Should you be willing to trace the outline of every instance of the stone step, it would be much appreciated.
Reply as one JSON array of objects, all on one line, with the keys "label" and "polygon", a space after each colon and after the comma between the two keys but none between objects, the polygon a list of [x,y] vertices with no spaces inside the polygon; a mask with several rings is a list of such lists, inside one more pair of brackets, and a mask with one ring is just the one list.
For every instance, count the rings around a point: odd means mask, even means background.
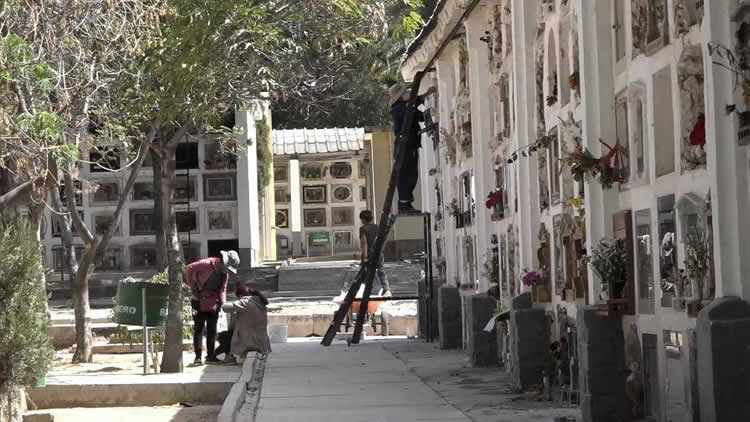
[{"label": "stone step", "polygon": [[[339,263],[335,265],[296,265],[279,268],[278,292],[295,291],[301,292],[305,291],[316,292],[322,291],[329,292],[337,292],[341,290],[345,283],[349,286],[356,276],[359,268]],[[422,277],[423,266],[419,264],[395,264],[388,263],[383,267],[393,291],[408,292],[407,294],[416,294],[417,283]],[[377,281],[374,288],[379,289]]]},{"label": "stone step", "polygon": [[[89,285],[89,299],[98,298],[110,298],[116,296],[117,290],[117,285]],[[48,293],[50,294],[50,299],[54,300],[71,299],[73,295],[72,289],[63,287],[62,288],[48,289]]]},{"label": "stone step", "polygon": [[184,402],[220,405],[239,376],[239,371],[210,373],[188,372],[176,374],[126,375],[113,375],[105,374],[89,375],[47,376],[45,387],[29,389],[28,394],[39,409],[72,408],[147,406],[161,406]]},{"label": "stone step", "polygon": [[[92,348],[93,354],[133,354],[142,353],[143,349],[143,344],[141,343],[126,344],[112,343],[101,343],[95,344]],[[193,347],[192,340],[183,340],[183,351],[191,351]]]},{"label": "stone step", "polygon": [[69,422],[92,421],[132,421],[147,422],[180,421],[204,421],[215,420],[220,410],[220,406],[201,405],[188,407],[177,406],[161,407],[119,407],[50,409],[25,412],[23,422]]}]

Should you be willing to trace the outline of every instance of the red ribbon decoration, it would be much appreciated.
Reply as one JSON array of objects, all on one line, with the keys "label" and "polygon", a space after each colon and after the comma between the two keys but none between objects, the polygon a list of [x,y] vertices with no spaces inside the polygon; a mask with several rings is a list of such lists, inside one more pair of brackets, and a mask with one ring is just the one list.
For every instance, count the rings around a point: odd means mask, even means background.
[{"label": "red ribbon decoration", "polygon": [[617,143],[613,147],[603,141],[604,140],[599,139],[599,142],[603,145],[608,149],[608,153],[599,160],[599,167],[601,172],[607,166],[612,166],[612,160],[615,159],[614,166],[614,178],[613,178],[615,182],[620,182],[621,176],[620,168],[621,164],[621,160],[619,158],[619,154],[627,154],[627,149]]},{"label": "red ribbon decoration", "polygon": [[499,190],[489,194],[485,204],[488,209],[490,209],[496,204],[500,201],[502,200],[502,191]]},{"label": "red ribbon decoration", "polygon": [[704,148],[706,142],[705,121],[705,115],[701,112],[697,117],[697,119],[693,129],[690,134],[689,141],[690,145],[697,146]]}]

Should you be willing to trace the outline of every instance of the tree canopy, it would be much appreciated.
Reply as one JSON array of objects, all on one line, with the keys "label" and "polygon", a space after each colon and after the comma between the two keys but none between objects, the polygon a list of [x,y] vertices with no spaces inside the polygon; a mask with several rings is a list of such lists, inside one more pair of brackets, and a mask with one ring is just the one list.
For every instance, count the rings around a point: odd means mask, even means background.
[{"label": "tree canopy", "polygon": [[[74,278],[77,345],[74,361],[91,360],[90,322],[88,315],[88,277],[116,230],[139,169],[150,150],[159,156],[162,168],[171,168],[166,160],[173,159],[175,144],[189,134],[216,130],[228,110],[245,107],[262,97],[276,103],[294,102],[307,118],[334,113],[352,117],[373,110],[387,109],[371,103],[382,98],[372,81],[380,62],[380,77],[394,71],[394,60],[405,37],[415,32],[423,22],[416,10],[423,6],[421,0],[269,0],[222,1],[208,0],[61,0],[43,1],[7,0],[0,5],[0,213],[17,205],[48,206],[62,217],[68,270]],[[80,216],[74,199],[79,188],[92,191],[98,187],[81,176],[81,169],[89,164],[114,172],[130,170],[130,174],[120,191],[112,223],[103,234],[90,231]],[[170,314],[180,312],[179,260],[170,259],[169,283],[176,285],[175,308],[170,299]],[[85,245],[85,252],[78,266],[72,242],[71,224]],[[126,164],[112,168],[109,153],[126,158]],[[180,255],[179,240],[168,243],[170,257]],[[174,226],[173,209],[161,212]],[[358,102],[347,101],[356,92]],[[165,190],[167,206],[172,192]],[[376,120],[366,116],[358,121]]]},{"label": "tree canopy", "polygon": [[273,123],[275,128],[372,127],[388,127],[391,123],[389,113],[389,87],[400,80],[398,68],[409,40],[419,31],[434,9],[437,0],[402,0],[404,1],[384,2],[385,24],[372,38],[371,42],[365,43],[349,51],[345,58],[346,66],[341,68],[336,77],[325,90],[308,90],[292,96],[277,98],[272,105],[274,118]]}]

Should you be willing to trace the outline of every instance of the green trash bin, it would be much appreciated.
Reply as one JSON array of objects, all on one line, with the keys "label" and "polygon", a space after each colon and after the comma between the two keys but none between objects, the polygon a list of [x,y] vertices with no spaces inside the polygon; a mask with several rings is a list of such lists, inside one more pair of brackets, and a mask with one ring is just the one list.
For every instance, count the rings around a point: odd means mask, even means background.
[{"label": "green trash bin", "polygon": [[142,293],[145,287],[146,299],[146,327],[160,327],[166,324],[168,312],[169,292],[169,286],[166,284],[161,284],[146,282],[121,282],[118,284],[114,315],[114,321],[119,324],[143,326],[142,319]]}]

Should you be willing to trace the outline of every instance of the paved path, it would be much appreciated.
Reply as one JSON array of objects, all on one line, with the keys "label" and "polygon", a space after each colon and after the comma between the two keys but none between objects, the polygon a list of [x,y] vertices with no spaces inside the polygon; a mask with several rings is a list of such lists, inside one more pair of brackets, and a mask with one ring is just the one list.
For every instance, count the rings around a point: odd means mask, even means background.
[{"label": "paved path", "polygon": [[348,348],[345,343],[336,342],[330,348],[324,348],[315,341],[274,345],[274,350],[267,363],[256,420],[266,422],[304,421],[309,422],[394,422],[398,421],[469,422],[467,417],[420,380],[405,364],[383,348],[382,343],[366,343]]},{"label": "paved path", "polygon": [[510,422],[551,422],[557,417],[574,417],[579,414],[579,409],[565,408],[557,403],[537,400],[538,396],[531,394],[517,394],[512,391],[508,373],[499,368],[471,368],[464,352],[439,350],[436,345],[418,341],[396,340],[369,340],[358,346],[347,347],[345,343],[336,342],[329,348],[321,347],[316,339],[301,342],[276,345],[267,363],[256,420],[266,422],[304,421],[389,422],[413,421]]},{"label": "paved path", "polygon": [[578,408],[565,407],[561,403],[541,400],[537,393],[516,394],[511,386],[510,374],[501,368],[472,368],[465,352],[454,350],[440,350],[434,343],[414,342],[390,342],[382,344],[385,349],[392,353],[431,388],[464,413],[474,422],[551,422],[560,417],[577,417],[580,412]]}]

